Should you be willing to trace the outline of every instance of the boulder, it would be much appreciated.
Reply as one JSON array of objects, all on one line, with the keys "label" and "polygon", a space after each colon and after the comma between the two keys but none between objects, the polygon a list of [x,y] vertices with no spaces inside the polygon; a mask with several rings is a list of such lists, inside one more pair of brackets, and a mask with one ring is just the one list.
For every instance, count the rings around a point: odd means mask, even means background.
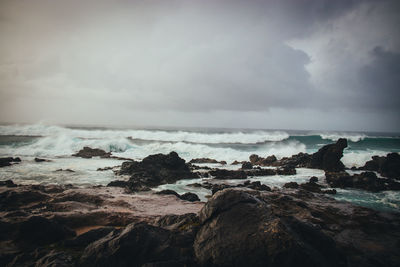
[{"label": "boulder", "polygon": [[323,146],[318,152],[314,153],[311,158],[311,164],[310,164],[312,168],[322,169],[328,171],[340,171],[344,170],[344,165],[340,160],[343,155],[343,151],[347,146],[347,140],[341,137],[335,144],[331,144]]},{"label": "boulder", "polygon": [[252,165],[267,166],[271,166],[275,161],[276,163],[277,159],[274,154],[265,158],[259,157],[258,155],[254,154],[249,157],[250,163],[254,164]]},{"label": "boulder", "polygon": [[121,232],[113,232],[91,244],[85,249],[81,257],[80,262],[80,266],[146,266],[145,264],[152,264],[147,266],[189,266],[194,265],[192,258],[192,254],[193,234],[189,232],[182,232],[171,231],[164,228],[153,226],[146,223],[134,223],[129,225]]},{"label": "boulder", "polygon": [[40,162],[51,162],[51,160],[39,158],[34,158],[34,161],[39,163]]},{"label": "boulder", "polygon": [[195,194],[190,192],[185,193],[181,195],[176,192],[172,190],[166,189],[168,190],[162,190],[158,192],[156,192],[156,194],[165,195],[174,195],[180,199],[187,201],[193,202],[196,201],[200,201],[199,197]]},{"label": "boulder", "polygon": [[244,162],[242,165],[241,169],[252,169],[253,167],[252,163],[248,162]]},{"label": "boulder", "polygon": [[31,216],[28,220],[21,223],[16,240],[19,242],[28,243],[31,245],[44,245],[54,243],[69,237],[75,237],[75,232],[67,227],[56,222],[50,220],[43,217],[37,216]]},{"label": "boulder", "polygon": [[140,162],[134,161],[130,161],[122,163],[121,170],[117,173],[120,175],[129,175],[128,187],[133,191],[136,191],[145,189],[163,184],[174,183],[179,180],[183,179],[198,178],[198,174],[191,171],[187,163],[186,164],[184,159],[180,158],[176,152],[172,152],[166,155],[162,154],[151,155],[145,158]]},{"label": "boulder", "polygon": [[281,218],[275,215],[267,203],[251,194],[240,190],[226,189],[215,194],[204,206],[199,215],[201,225],[194,242],[194,250],[197,260],[201,266],[346,266],[346,259],[341,252],[337,249],[333,240],[314,226],[303,222],[293,217]]},{"label": "boulder", "polygon": [[299,184],[296,182],[288,182],[287,184],[286,182],[283,186],[284,188],[288,188],[295,189],[299,188]]},{"label": "boulder", "polygon": [[85,147],[75,154],[74,154],[71,156],[86,158],[99,157],[104,158],[108,158],[111,156],[111,152],[105,152],[104,150],[96,148],[94,149],[89,147]]},{"label": "boulder", "polygon": [[385,157],[374,156],[373,155],[372,160],[369,161],[362,167],[359,169],[371,171],[376,171],[382,175],[382,176],[395,179],[400,179],[400,155],[397,153],[390,153]]}]

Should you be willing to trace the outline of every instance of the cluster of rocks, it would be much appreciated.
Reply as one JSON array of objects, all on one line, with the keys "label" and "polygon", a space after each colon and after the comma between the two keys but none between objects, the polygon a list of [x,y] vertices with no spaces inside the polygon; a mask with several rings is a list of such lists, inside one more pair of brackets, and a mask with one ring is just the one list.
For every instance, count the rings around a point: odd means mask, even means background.
[{"label": "cluster of rocks", "polygon": [[172,152],[166,155],[160,154],[151,155],[145,158],[141,162],[133,161],[125,162],[121,165],[121,169],[116,173],[119,175],[129,175],[129,181],[114,181],[109,184],[109,186],[121,186],[126,187],[133,191],[146,191],[150,190],[150,187],[154,187],[163,184],[174,183],[179,180],[183,179],[198,178],[198,173],[192,172],[189,166],[184,159],[180,158],[176,152]]},{"label": "cluster of rocks", "polygon": [[338,192],[334,189],[324,189],[326,190],[322,189],[325,188],[324,186],[317,183],[318,182],[318,178],[316,177],[311,177],[309,181],[305,183],[300,184],[300,185],[296,182],[289,182],[284,184],[283,187],[285,188],[298,189],[302,189],[310,192],[324,194],[335,194]]},{"label": "cluster of rocks", "polygon": [[273,155],[266,158],[259,157],[258,155],[251,155],[249,159],[251,164],[255,165],[266,166],[283,166],[293,168],[308,168],[321,169],[327,171],[339,171],[344,170],[344,165],[340,160],[343,155],[343,151],[347,146],[347,140],[342,138],[334,144],[325,145],[314,154],[301,153],[294,155],[290,157],[285,157],[279,160]]},{"label": "cluster of rocks", "polygon": [[367,162],[364,166],[359,168],[359,170],[374,171],[378,172],[381,175],[388,178],[400,180],[400,155],[397,153],[390,153],[386,155],[388,156],[373,156],[371,160]]},{"label": "cluster of rocks", "polygon": [[[303,190],[266,190],[262,191],[246,188],[228,188],[219,190],[204,204],[197,202],[185,202],[167,195],[135,196],[137,202],[146,197],[136,208],[121,200],[130,201],[128,197],[124,198],[115,191],[107,192],[108,188],[93,188],[85,193],[81,189],[39,186],[35,188],[13,187],[0,188],[1,200],[9,202],[0,206],[0,265],[7,266],[216,266],[397,266],[400,261],[398,250],[400,235],[400,215],[396,213],[381,213]],[[165,210],[172,205],[171,200],[181,204],[174,211],[180,211],[187,207],[186,213],[165,214]],[[156,209],[165,202],[166,206],[160,208],[151,217],[146,213],[151,210],[141,207],[158,198],[152,207]],[[81,232],[77,226],[98,224]],[[75,202],[75,212],[67,211],[71,205]],[[89,213],[84,216],[78,211],[79,204],[83,213]],[[85,200],[91,206],[83,209]],[[118,205],[124,208],[117,210]]]}]

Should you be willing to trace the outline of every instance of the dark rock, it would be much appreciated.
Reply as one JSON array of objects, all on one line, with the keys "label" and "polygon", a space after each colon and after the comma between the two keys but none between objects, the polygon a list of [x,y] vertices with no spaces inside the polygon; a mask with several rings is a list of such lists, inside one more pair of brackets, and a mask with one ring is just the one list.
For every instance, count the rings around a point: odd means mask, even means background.
[{"label": "dark rock", "polygon": [[231,165],[241,165],[245,163],[247,161],[238,161],[236,160],[232,162]]},{"label": "dark rock", "polygon": [[194,183],[192,184],[188,184],[187,186],[198,188],[203,186],[199,183]]},{"label": "dark rock", "polygon": [[131,161],[122,163],[121,169],[118,174],[123,175],[130,175],[130,178],[128,182],[128,186],[132,191],[136,191],[151,187],[157,186],[162,184],[173,183],[181,179],[198,178],[198,174],[191,171],[189,167],[182,158],[180,158],[176,152],[172,152],[168,155],[160,154],[151,155],[145,158],[141,162]]},{"label": "dark rock", "polygon": [[[159,266],[182,266],[185,264],[189,266],[194,264],[192,254],[193,235],[190,233],[181,233],[154,226],[149,225],[145,223],[129,224],[121,233],[117,233],[113,232],[101,239],[91,244],[85,249],[81,258],[80,265],[87,266],[143,266],[146,264],[153,264],[154,267],[158,262]],[[166,265],[167,261],[170,265]]]},{"label": "dark rock", "polygon": [[39,158],[34,158],[34,161],[39,163],[40,162],[51,162],[51,160]]},{"label": "dark rock", "polygon": [[103,227],[101,228],[93,229],[74,238],[73,239],[65,240],[63,244],[67,247],[79,247],[84,248],[89,245],[89,244],[98,240],[104,237],[116,229],[113,227]]},{"label": "dark rock", "polygon": [[166,189],[167,190],[163,190],[156,192],[156,194],[163,195],[174,195],[179,198],[180,198],[180,195],[176,192],[172,190]]},{"label": "dark rock", "polygon": [[189,192],[182,194],[179,198],[183,200],[184,200],[192,202],[196,201],[200,201],[199,197],[195,194],[190,192]]},{"label": "dark rock", "polygon": [[362,167],[359,169],[371,171],[376,171],[385,177],[397,179],[400,179],[400,155],[397,153],[390,153],[385,157],[374,156],[373,155],[372,160],[369,161]]},{"label": "dark rock", "polygon": [[301,189],[316,193],[321,193],[321,187],[323,186],[316,184],[318,183],[312,182],[307,182],[309,183],[304,183],[299,185],[299,186]]},{"label": "dark rock", "polygon": [[105,152],[104,150],[96,148],[94,149],[89,147],[85,147],[82,149],[77,153],[72,155],[72,156],[86,158],[99,157],[104,158],[108,158],[112,155],[111,154],[110,152]]},{"label": "dark rock", "polygon": [[374,192],[377,192],[385,190],[400,190],[400,183],[394,181],[390,179],[386,179],[378,178],[374,172],[363,172],[359,174],[350,175],[346,172],[326,172],[325,174],[328,184],[333,187],[344,188],[354,188],[361,189]]},{"label": "dark rock", "polygon": [[296,173],[296,169],[292,167],[284,166],[286,167],[280,168],[277,169],[277,174],[280,175],[295,175]]},{"label": "dark rock", "polygon": [[233,170],[217,169],[218,170],[210,171],[209,174],[215,177],[213,178],[216,179],[246,179],[247,177],[247,176],[246,172],[242,170],[238,170],[238,171]]},{"label": "dark rock", "polygon": [[45,194],[35,191],[28,190],[18,191],[14,191],[10,189],[1,193],[0,194],[0,210],[5,210],[7,211],[15,209],[28,204],[37,203],[43,201],[44,201],[50,198],[47,194]]},{"label": "dark rock", "polygon": [[297,182],[287,182],[289,183],[285,183],[283,186],[284,188],[288,188],[295,189],[299,188],[299,186]]},{"label": "dark rock", "polygon": [[12,157],[6,157],[4,158],[0,158],[0,167],[10,166],[14,163],[18,163],[22,161],[21,160],[19,157],[14,158]]},{"label": "dark rock", "polygon": [[328,171],[340,171],[344,170],[344,165],[340,160],[343,155],[343,151],[347,146],[347,139],[341,138],[334,144],[330,144],[324,146],[312,155],[311,162],[311,167],[313,168],[322,169]]},{"label": "dark rock", "polygon": [[252,163],[248,162],[244,162],[246,163],[243,163],[241,169],[252,169],[253,167]]},{"label": "dark rock", "polygon": [[321,190],[321,193],[328,194],[335,194],[338,192],[334,189],[328,189],[326,190]]},{"label": "dark rock", "polygon": [[36,261],[35,267],[69,267],[74,266],[74,262],[75,262],[72,256],[67,254],[66,252],[58,252],[55,250],[51,250],[48,254]]},{"label": "dark rock", "polygon": [[262,169],[261,168],[257,169],[245,170],[245,171],[248,176],[272,176],[277,174],[277,171],[273,169]]},{"label": "dark rock", "polygon": [[166,215],[156,219],[154,223],[155,226],[166,228],[170,230],[192,231],[197,231],[198,226],[200,225],[198,215],[193,213],[186,213],[188,214],[178,215]]},{"label": "dark rock", "polygon": [[311,155],[310,155],[306,153],[299,153],[295,155],[293,155],[290,157],[285,157],[278,161],[272,163],[274,164],[271,165],[276,166],[282,166],[292,168],[299,168],[303,167],[310,168],[311,166]]},{"label": "dark rock", "polygon": [[106,185],[109,187],[126,187],[128,186],[128,182],[126,181],[118,180],[114,180],[116,181],[112,181]]},{"label": "dark rock", "polygon": [[42,217],[37,216],[33,216],[26,221],[21,224],[20,227],[17,238],[17,241],[24,243],[28,243],[34,245],[42,245],[54,243],[61,240],[75,236],[75,232],[67,227],[59,224],[55,222]]},{"label": "dark rock", "polygon": [[271,191],[271,188],[268,186],[264,184],[261,184],[260,180],[255,182],[250,183],[245,187],[250,188],[255,190],[264,191]]},{"label": "dark rock", "polygon": [[265,166],[272,166],[270,165],[277,161],[277,157],[276,159],[275,155],[269,156],[266,158],[259,157],[259,156],[254,154],[249,157],[250,162],[254,165]]},{"label": "dark rock", "polygon": [[13,187],[17,187],[17,185],[11,180],[7,180],[5,181],[0,181],[0,186]]},{"label": "dark rock", "polygon": [[206,204],[200,212],[200,221],[202,225],[197,234],[194,244],[195,255],[200,265],[209,266],[346,266],[346,259],[336,247],[334,241],[316,227],[298,220],[293,217],[281,218],[276,216],[265,202],[246,192],[230,189],[226,189],[215,194]]},{"label": "dark rock", "polygon": [[317,183],[318,182],[318,178],[314,176],[310,178],[309,181],[310,182]]},{"label": "dark rock", "polygon": [[214,164],[218,164],[225,165],[227,164],[226,161],[218,161],[214,159],[206,158],[195,158],[197,159],[193,159],[188,163],[196,163],[203,164],[201,163]]}]

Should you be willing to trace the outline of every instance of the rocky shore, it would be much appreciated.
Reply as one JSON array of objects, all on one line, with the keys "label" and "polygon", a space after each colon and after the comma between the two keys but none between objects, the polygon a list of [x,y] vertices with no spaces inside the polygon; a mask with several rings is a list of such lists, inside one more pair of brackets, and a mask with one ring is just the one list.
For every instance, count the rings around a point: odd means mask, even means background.
[{"label": "rocky shore", "polygon": [[[313,154],[302,153],[278,160],[275,156],[263,157],[256,155],[250,156],[249,161],[235,163],[240,165],[236,171],[197,165],[195,163],[226,164],[207,158],[196,159],[188,164],[176,153],[150,155],[141,161],[127,160],[119,167],[111,168],[118,178],[107,186],[78,187],[71,185],[18,185],[9,180],[0,183],[0,266],[372,266],[400,266],[400,214],[382,212],[335,200],[328,195],[337,193],[334,188],[354,188],[376,192],[384,190],[400,190],[399,175],[399,156],[396,152],[383,157],[375,157],[351,175],[340,160],[347,143],[346,139],[339,139],[336,143],[325,146]],[[326,182],[322,183],[317,177],[312,177],[305,183],[288,182],[280,190],[248,179],[256,176],[295,175],[298,167],[321,169],[325,171]],[[188,192],[182,195],[171,190],[153,191],[157,186],[181,180],[206,177],[206,181],[187,186],[207,188],[211,192],[207,202],[201,202],[196,194]],[[102,150],[85,147],[73,156],[88,158],[94,157],[117,158]],[[21,159],[5,158],[2,162],[7,166],[18,163]],[[224,180],[238,180],[236,184],[227,184]],[[46,160],[38,158],[37,165]]]}]

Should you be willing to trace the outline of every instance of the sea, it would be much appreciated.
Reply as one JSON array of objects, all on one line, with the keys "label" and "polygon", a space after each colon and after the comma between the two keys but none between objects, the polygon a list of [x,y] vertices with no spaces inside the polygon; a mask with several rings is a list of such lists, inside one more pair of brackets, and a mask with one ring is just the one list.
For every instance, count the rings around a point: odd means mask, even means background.
[{"label": "sea", "polygon": [[[384,133],[353,132],[244,129],[186,128],[124,128],[80,127],[35,124],[31,125],[0,125],[0,157],[20,157],[22,162],[11,166],[0,168],[0,180],[10,179],[19,184],[72,184],[78,186],[107,185],[110,181],[121,178],[115,176],[112,170],[98,171],[99,168],[119,166],[123,161],[115,159],[100,158],[84,159],[71,156],[84,147],[99,148],[111,153],[115,156],[140,160],[150,154],[176,152],[187,161],[196,158],[209,158],[226,161],[228,165],[212,164],[198,164],[213,167],[232,169],[238,169],[241,165],[230,165],[234,160],[241,161],[248,160],[250,155],[255,154],[263,157],[274,155],[278,158],[286,157],[302,152],[313,153],[323,146],[334,142],[341,138],[347,138],[349,146],[345,149],[342,161],[347,168],[362,166],[375,155],[383,156],[391,152],[400,152],[400,134]],[[375,193],[350,189],[338,189],[334,198],[383,211],[400,212],[400,192],[386,191]],[[300,183],[308,181],[311,176],[318,176],[320,184],[326,184],[323,171],[298,167],[296,175],[259,177],[250,178],[251,181],[258,181],[271,187],[281,188],[284,183],[292,181]],[[209,178],[179,180],[177,183],[160,186],[154,190],[171,189],[179,193],[192,192],[197,194],[204,202],[211,193],[208,189],[190,187],[189,184],[209,180]],[[35,157],[50,160],[47,162],[34,162]],[[223,183],[241,183],[244,181],[224,180]],[[348,171],[353,174],[358,171]]]}]

